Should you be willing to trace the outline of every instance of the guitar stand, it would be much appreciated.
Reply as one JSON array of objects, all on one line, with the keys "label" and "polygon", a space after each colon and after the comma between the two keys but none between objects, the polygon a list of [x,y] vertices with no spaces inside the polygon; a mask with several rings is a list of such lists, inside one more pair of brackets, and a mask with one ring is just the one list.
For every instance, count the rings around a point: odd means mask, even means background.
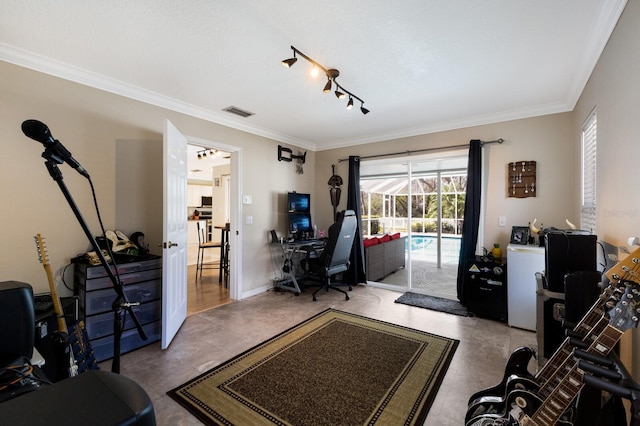
[{"label": "guitar stand", "polygon": [[[124,313],[129,313],[135,325],[142,340],[147,340],[147,337],[132,307],[139,303],[132,303],[128,302],[122,283],[115,276],[99,246],[63,180],[63,176],[57,165],[62,163],[59,157],[47,148],[41,156],[47,160],[45,163],[50,175],[57,184],[62,192],[99,259],[110,279],[117,294],[117,296],[112,305],[112,309],[114,313],[114,353],[111,372],[120,373],[120,358],[121,338],[123,330],[123,322],[122,317]],[[117,265],[115,259],[112,255],[112,261],[115,269],[117,272]]]},{"label": "guitar stand", "polygon": [[582,369],[585,373],[582,379],[586,385],[599,390],[608,392],[619,397],[627,399],[631,402],[631,406],[630,410],[631,418],[630,426],[640,426],[640,384],[633,380],[632,376],[624,366],[615,352],[611,352],[606,358],[601,356],[589,353],[576,349],[573,354],[579,359],[578,364],[578,368]]}]

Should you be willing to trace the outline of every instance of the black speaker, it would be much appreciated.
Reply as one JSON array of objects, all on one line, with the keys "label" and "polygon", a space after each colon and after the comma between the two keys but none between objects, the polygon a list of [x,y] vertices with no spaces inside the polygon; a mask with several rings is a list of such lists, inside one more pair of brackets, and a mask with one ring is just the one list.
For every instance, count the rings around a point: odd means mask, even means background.
[{"label": "black speaker", "polygon": [[545,234],[545,273],[547,289],[554,292],[564,293],[564,276],[568,273],[580,271],[596,271],[596,246],[597,236],[583,231],[561,230],[554,230]]},{"label": "black speaker", "polygon": [[35,315],[33,290],[31,285],[22,282],[12,281],[0,282],[0,366],[5,365],[22,356],[30,359],[33,354],[35,330],[34,325],[34,319]]}]

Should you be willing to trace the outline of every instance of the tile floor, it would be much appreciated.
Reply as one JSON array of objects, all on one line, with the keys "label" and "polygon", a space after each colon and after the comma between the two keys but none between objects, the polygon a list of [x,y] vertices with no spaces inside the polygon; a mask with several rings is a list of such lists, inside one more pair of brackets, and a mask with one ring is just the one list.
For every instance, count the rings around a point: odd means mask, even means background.
[{"label": "tile floor", "polygon": [[[521,345],[535,345],[535,333],[513,328],[499,322],[475,317],[462,317],[394,303],[401,293],[362,285],[354,288],[348,301],[338,292],[320,293],[318,302],[313,302],[309,290],[297,297],[289,292],[270,291],[244,300],[233,302],[189,316],[168,349],[162,352],[159,341],[121,357],[121,373],[139,383],[148,393],[153,401],[158,425],[196,425],[200,422],[167,396],[166,392],[182,383],[327,308],[334,308],[460,340],[459,346],[425,423],[432,426],[462,425],[466,413],[467,399],[473,392],[497,384],[503,375],[505,363],[511,352]],[[101,364],[101,369],[110,370],[110,360]],[[344,360],[347,365],[358,360]]]}]

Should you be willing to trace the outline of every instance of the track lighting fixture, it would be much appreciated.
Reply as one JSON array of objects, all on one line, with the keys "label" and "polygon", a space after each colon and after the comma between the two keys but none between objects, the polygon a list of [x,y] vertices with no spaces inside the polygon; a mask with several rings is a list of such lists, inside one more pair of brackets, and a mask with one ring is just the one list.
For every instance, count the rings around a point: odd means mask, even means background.
[{"label": "track lighting fixture", "polygon": [[335,84],[335,94],[338,99],[344,99],[348,93],[349,96],[349,100],[347,104],[347,109],[350,110],[353,106],[353,98],[354,98],[361,102],[361,106],[360,111],[364,114],[370,113],[368,109],[364,108],[364,101],[360,98],[340,85],[335,79],[341,74],[337,69],[327,69],[297,49],[293,46],[291,46],[294,56],[291,58],[280,61],[285,68],[289,68],[297,62],[297,54],[298,54],[312,64],[313,68],[316,70],[320,69],[324,72],[328,80],[323,89],[323,93],[329,93],[331,90],[333,85]]},{"label": "track lighting fixture", "polygon": [[202,149],[204,150],[197,151],[197,158],[200,159],[207,158],[207,155],[211,156],[215,156],[218,152],[217,150],[213,149]]}]

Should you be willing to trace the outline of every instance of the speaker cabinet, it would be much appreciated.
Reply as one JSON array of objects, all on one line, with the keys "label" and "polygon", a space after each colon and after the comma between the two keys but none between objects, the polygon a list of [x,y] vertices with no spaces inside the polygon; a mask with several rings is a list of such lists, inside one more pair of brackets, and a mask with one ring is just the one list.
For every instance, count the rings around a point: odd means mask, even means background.
[{"label": "speaker cabinet", "polygon": [[564,293],[564,276],[568,273],[580,271],[596,271],[596,246],[597,236],[583,231],[561,230],[563,231],[552,231],[545,234],[545,272],[547,289],[554,292]]},{"label": "speaker cabinet", "polygon": [[0,366],[13,361],[20,356],[24,356],[30,359],[33,355],[34,339],[34,300],[32,286],[23,282],[11,281],[0,282]]}]

